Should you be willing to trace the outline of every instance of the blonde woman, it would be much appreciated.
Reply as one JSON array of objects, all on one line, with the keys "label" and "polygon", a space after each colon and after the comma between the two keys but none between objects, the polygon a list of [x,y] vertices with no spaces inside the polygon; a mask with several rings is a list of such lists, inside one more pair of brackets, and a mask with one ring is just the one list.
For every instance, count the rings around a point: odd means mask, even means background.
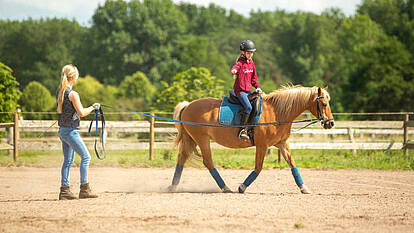
[{"label": "blonde woman", "polygon": [[62,68],[60,85],[57,94],[57,103],[58,121],[59,129],[58,133],[59,137],[62,142],[62,147],[64,158],[63,164],[61,170],[61,185],[59,197],[59,200],[65,200],[78,199],[70,190],[69,183],[70,169],[74,160],[74,152],[78,153],[81,157],[80,170],[80,187],[79,198],[96,198],[97,196],[91,192],[88,181],[88,170],[91,157],[78,131],[80,126],[80,118],[86,116],[96,109],[99,109],[100,104],[96,103],[87,108],[83,107],[78,93],[72,90],[72,87],[76,82],[79,76],[78,69],[73,65],[67,65]]}]

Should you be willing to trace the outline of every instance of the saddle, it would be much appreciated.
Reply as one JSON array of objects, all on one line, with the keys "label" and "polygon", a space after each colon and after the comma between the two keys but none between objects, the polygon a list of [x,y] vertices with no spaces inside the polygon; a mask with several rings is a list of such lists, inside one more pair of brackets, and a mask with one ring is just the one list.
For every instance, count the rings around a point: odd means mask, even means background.
[{"label": "saddle", "polygon": [[[238,99],[233,90],[229,90],[229,96],[224,97],[220,107],[219,120],[220,124],[231,125],[240,125],[240,115],[244,110],[243,106]],[[250,102],[252,106],[252,110],[249,117],[248,122],[249,125],[255,124],[259,122],[262,110],[262,99],[260,95],[256,92],[248,96]],[[252,145],[255,145],[254,140],[254,131],[252,126],[248,130],[248,134],[251,141]]]},{"label": "saddle", "polygon": [[[248,124],[253,124],[256,117],[260,115],[261,113],[261,97],[259,93],[255,92],[250,95],[248,95],[248,98],[252,107],[252,110],[249,116]],[[230,89],[229,92],[228,102],[232,104],[240,105],[240,108],[238,112],[239,114],[244,111],[244,107],[243,106],[240,102],[236,95],[235,96],[234,90]]]}]

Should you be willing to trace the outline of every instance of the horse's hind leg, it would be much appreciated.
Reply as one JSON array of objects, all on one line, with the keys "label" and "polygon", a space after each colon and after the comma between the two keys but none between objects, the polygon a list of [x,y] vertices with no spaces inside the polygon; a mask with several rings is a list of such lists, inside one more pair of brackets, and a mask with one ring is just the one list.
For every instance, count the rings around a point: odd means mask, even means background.
[{"label": "horse's hind leg", "polygon": [[239,193],[244,193],[246,189],[257,177],[261,171],[262,170],[264,158],[267,150],[267,147],[262,146],[257,146],[256,149],[256,151],[255,168],[245,180],[239,187],[238,189]]},{"label": "horse's hind leg", "polygon": [[184,164],[180,164],[178,163],[177,162],[175,171],[172,182],[173,183],[169,186],[168,190],[171,191],[175,191],[177,189],[177,185],[179,184],[181,176],[183,170]]},{"label": "horse's hind leg", "polygon": [[173,178],[172,183],[169,187],[168,190],[171,191],[175,191],[177,188],[178,184],[179,184],[182,173],[184,167],[184,163],[185,163],[189,156],[189,152],[185,151],[180,151],[178,155],[177,162]]},{"label": "horse's hind leg", "polygon": [[279,148],[280,152],[288,164],[291,169],[292,174],[295,180],[295,182],[300,189],[300,191],[304,194],[310,194],[311,192],[308,188],[303,182],[300,174],[298,169],[296,168],[296,164],[291,154],[290,147],[289,149],[289,144],[286,142],[275,145]]},{"label": "horse's hind leg", "polygon": [[208,137],[203,143],[198,143],[199,146],[203,157],[203,163],[209,171],[210,173],[213,177],[217,184],[224,193],[230,193],[232,192],[230,188],[226,185],[224,181],[221,177],[218,171],[214,166],[214,164],[212,158],[210,144]]}]

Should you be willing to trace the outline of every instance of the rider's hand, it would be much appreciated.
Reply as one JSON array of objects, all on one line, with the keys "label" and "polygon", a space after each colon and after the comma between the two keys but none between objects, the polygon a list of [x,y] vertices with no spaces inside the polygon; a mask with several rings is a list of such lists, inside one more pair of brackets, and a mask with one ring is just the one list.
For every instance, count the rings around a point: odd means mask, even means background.
[{"label": "rider's hand", "polygon": [[260,89],[262,88],[257,88],[256,91],[257,92],[260,94],[264,92]]},{"label": "rider's hand", "polygon": [[238,70],[235,69],[231,70],[231,73],[234,75],[238,74],[237,73],[237,71]]},{"label": "rider's hand", "polygon": [[95,103],[92,105],[95,110],[99,110],[99,109],[101,105],[99,103]]}]

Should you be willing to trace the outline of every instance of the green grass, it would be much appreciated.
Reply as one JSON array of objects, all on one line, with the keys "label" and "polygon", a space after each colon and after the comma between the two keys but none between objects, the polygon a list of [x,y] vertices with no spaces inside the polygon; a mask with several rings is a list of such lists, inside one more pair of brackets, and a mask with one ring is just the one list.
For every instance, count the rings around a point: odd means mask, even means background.
[{"label": "green grass", "polygon": [[[404,157],[402,150],[395,150],[381,151],[377,150],[365,151],[359,151],[354,155],[348,150],[292,150],[293,157],[296,161],[297,167],[306,168],[356,169],[389,169],[414,170],[414,150],[409,151],[408,159]],[[151,167],[175,167],[177,151],[160,149],[155,151],[154,160],[149,160],[148,150],[107,151],[107,156],[105,160],[98,160],[93,151],[90,151],[92,157],[91,166]],[[18,161],[14,164],[12,155],[7,155],[7,151],[0,151],[0,166],[24,166],[47,167],[59,167],[63,159],[62,151],[20,151]],[[217,149],[213,151],[213,159],[217,167],[231,168],[236,169],[253,169],[255,164],[255,149],[245,149],[233,150]],[[288,168],[287,164],[283,159],[279,165],[278,161],[277,150],[274,150],[274,154],[266,157],[264,163],[264,169],[275,168]],[[194,156],[185,166],[204,168],[202,159]],[[74,164],[79,166],[80,158],[76,154]]]}]

